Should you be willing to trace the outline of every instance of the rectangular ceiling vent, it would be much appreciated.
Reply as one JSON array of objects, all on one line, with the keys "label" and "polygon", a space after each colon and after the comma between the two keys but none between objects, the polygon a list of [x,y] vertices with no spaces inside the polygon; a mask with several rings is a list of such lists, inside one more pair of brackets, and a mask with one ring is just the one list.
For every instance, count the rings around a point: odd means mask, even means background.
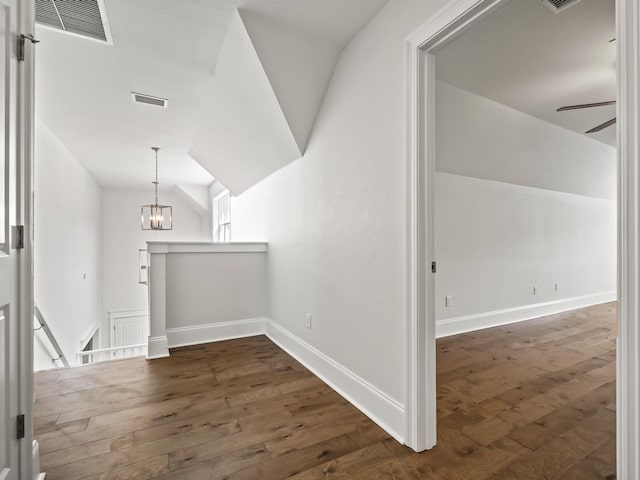
[{"label": "rectangular ceiling vent", "polygon": [[131,95],[134,102],[146,104],[159,107],[166,108],[168,104],[168,100],[163,98],[132,92],[131,91]]},{"label": "rectangular ceiling vent", "polygon": [[538,0],[544,4],[555,13],[558,13],[575,4],[580,0]]},{"label": "rectangular ceiling vent", "polygon": [[105,9],[104,0],[35,0],[36,8],[36,22],[44,26],[76,35],[111,44],[112,40]]}]

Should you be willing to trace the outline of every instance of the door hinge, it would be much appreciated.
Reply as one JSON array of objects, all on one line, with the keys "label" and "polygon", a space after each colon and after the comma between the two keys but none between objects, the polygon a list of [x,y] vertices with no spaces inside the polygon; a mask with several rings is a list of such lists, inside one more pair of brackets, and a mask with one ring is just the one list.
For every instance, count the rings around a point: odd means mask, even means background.
[{"label": "door hinge", "polygon": [[432,273],[436,273],[437,269],[436,263],[437,262],[433,261],[431,263],[431,271]]},{"label": "door hinge", "polygon": [[18,37],[17,60],[20,61],[24,61],[25,57],[25,44],[28,39],[32,44],[36,44],[40,42],[39,40],[36,40],[33,34],[22,34]]},{"label": "door hinge", "polygon": [[25,437],[25,414],[21,414],[17,416],[17,439],[21,439]]},{"label": "door hinge", "polygon": [[24,249],[25,244],[24,239],[24,227],[23,225],[20,225],[16,226],[16,249]]}]

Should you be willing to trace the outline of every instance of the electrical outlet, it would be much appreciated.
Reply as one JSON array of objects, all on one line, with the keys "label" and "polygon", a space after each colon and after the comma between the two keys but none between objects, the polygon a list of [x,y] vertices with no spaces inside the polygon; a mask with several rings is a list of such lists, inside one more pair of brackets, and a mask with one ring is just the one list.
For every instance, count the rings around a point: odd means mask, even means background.
[{"label": "electrical outlet", "polygon": [[445,296],[445,306],[448,307],[452,306],[452,296]]},{"label": "electrical outlet", "polygon": [[556,293],[557,292],[559,291],[559,283],[557,282],[555,282],[554,288]]},{"label": "electrical outlet", "polygon": [[537,286],[533,286],[533,295],[537,295],[538,289],[538,287]]},{"label": "electrical outlet", "polygon": [[307,313],[307,328],[310,329],[312,328],[312,317],[311,313]]}]

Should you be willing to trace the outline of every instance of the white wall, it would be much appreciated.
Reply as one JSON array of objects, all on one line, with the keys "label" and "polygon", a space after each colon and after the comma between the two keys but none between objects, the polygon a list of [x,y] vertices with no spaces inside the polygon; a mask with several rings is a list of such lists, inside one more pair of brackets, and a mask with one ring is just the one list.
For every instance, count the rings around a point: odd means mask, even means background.
[{"label": "white wall", "polygon": [[[435,182],[436,250],[438,273],[436,280],[436,318],[442,320],[578,297],[598,297],[616,292],[616,160],[615,149],[585,136],[564,129],[445,83],[437,82],[436,142],[438,171],[457,174],[437,173]],[[453,296],[452,306],[445,307],[446,295]],[[538,286],[537,295],[533,295],[533,286]]]},{"label": "white wall", "polygon": [[[147,310],[147,287],[138,283],[138,249],[146,249],[146,241],[151,240],[184,241],[211,241],[210,219],[196,211],[191,204],[185,201],[182,195],[160,190],[160,201],[173,207],[173,231],[142,231],[140,225],[140,206],[153,202],[153,191],[151,187],[146,191],[127,189],[103,188],[102,220],[103,224],[102,256],[103,266],[102,289],[102,318],[105,326],[108,326],[108,312],[127,310]],[[108,341],[108,332],[104,328],[103,345]]]},{"label": "white wall", "polygon": [[[438,273],[436,279],[436,319],[442,320],[547,302],[616,292],[616,205],[614,201],[442,173],[436,173],[436,258],[438,262]],[[450,307],[444,307],[447,294],[453,300]],[[532,294],[534,285],[538,287],[537,295]],[[555,291],[556,281],[560,288]]]},{"label": "white wall", "polygon": [[[70,363],[75,363],[77,349],[92,327],[100,320],[101,312],[100,290],[101,286],[101,189],[93,178],[50,130],[41,122],[37,120],[35,135],[35,267],[35,300],[59,342]],[[38,342],[34,342],[36,349],[36,368],[47,368],[53,366]]]},{"label": "white wall", "polygon": [[240,16],[236,13],[231,21],[216,66],[216,74],[209,93],[203,100],[205,107],[188,153],[232,192],[239,193],[277,169],[300,157],[300,150],[280,105]]},{"label": "white wall", "polygon": [[437,170],[450,173],[582,195],[611,199],[616,198],[616,153],[614,148],[580,134],[570,131],[443,82],[438,82],[436,89],[436,154]]},{"label": "white wall", "polygon": [[171,329],[207,325],[216,323],[267,317],[268,312],[267,267],[267,253],[173,253],[166,256],[166,328]]},{"label": "white wall", "polygon": [[[317,119],[304,156],[232,200],[232,237],[234,241],[269,241],[270,318],[323,353],[361,377],[399,403],[404,401],[404,225],[405,197],[403,115],[403,39],[440,7],[445,1],[392,0],[382,10],[342,52]],[[306,312],[313,314],[313,329],[306,329]]]},{"label": "white wall", "polygon": [[240,10],[240,16],[245,26],[271,86],[298,146],[300,152],[304,152],[316,117],[340,51],[341,45],[335,45],[335,38],[331,39],[316,37],[300,27],[293,28],[286,22],[278,22],[268,17],[252,11]]},{"label": "white wall", "polygon": [[[269,241],[269,260],[270,318],[401,404],[404,400],[404,248],[405,195],[403,39],[443,6],[445,1],[392,0],[385,7],[342,52],[316,122],[304,157],[287,166],[232,200],[232,237],[234,241]],[[538,180],[547,182],[545,188],[561,190],[564,186],[553,185],[553,175],[545,174]],[[313,313],[313,329],[306,329],[306,312]],[[572,186],[579,194],[583,179],[579,176]],[[602,198],[611,195],[611,189],[597,192]],[[550,173],[556,171],[556,165],[546,161]],[[526,178],[529,171],[518,170]],[[590,174],[600,170],[589,167]]]}]

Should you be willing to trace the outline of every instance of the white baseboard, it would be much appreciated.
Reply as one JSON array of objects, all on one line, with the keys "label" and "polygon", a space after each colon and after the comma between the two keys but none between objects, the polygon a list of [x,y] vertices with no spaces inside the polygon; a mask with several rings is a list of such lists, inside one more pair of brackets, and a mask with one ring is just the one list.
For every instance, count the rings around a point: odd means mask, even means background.
[{"label": "white baseboard", "polygon": [[576,309],[617,300],[616,291],[577,297],[507,309],[447,319],[436,322],[436,337],[440,338],[482,329],[510,324]]},{"label": "white baseboard", "polygon": [[[281,348],[307,368],[334,390],[345,398],[368,417],[401,443],[404,442],[405,414],[403,405],[346,368],[266,317],[195,326],[167,329],[168,347],[172,347],[194,345],[259,335],[266,335]],[[151,352],[151,343],[148,348]]]},{"label": "white baseboard", "polygon": [[40,456],[39,445],[38,441],[34,439],[32,445],[32,462],[33,474],[34,480],[44,480],[46,474],[40,472]]},{"label": "white baseboard", "polygon": [[404,443],[405,419],[404,405],[387,395],[348,369],[274,322],[270,320],[266,324],[268,337],[281,348],[311,371],[324,382],[347,400],[388,433],[401,443]]},{"label": "white baseboard", "polygon": [[151,335],[148,339],[148,344],[147,359],[154,359],[167,357],[169,356],[168,343],[167,336],[151,337]]},{"label": "white baseboard", "polygon": [[180,347],[240,338],[262,335],[266,333],[265,326],[266,318],[253,318],[240,320],[185,327],[167,329],[168,344],[169,348]]}]

